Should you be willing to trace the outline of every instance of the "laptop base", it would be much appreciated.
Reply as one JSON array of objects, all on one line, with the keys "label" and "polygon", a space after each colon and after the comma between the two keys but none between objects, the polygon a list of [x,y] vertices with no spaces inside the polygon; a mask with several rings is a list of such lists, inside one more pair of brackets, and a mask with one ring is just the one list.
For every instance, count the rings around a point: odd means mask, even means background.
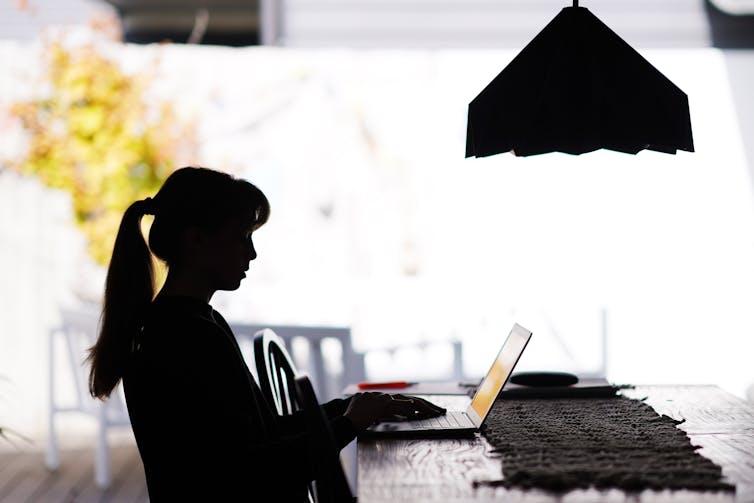
[{"label": "laptop base", "polygon": [[[461,429],[429,429],[425,430],[395,429],[388,428],[381,429],[368,429],[358,434],[358,439],[443,439],[474,438],[476,433],[475,428]],[[383,423],[383,425],[390,425],[395,423]]]}]

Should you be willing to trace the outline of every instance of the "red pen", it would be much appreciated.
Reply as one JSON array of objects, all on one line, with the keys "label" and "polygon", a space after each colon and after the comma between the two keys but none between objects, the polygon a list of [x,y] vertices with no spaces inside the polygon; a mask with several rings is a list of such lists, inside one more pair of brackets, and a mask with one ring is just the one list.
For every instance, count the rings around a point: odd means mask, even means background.
[{"label": "red pen", "polygon": [[386,382],[364,382],[358,383],[357,387],[362,390],[371,389],[392,389],[405,388],[413,384],[409,382],[405,381],[388,381]]}]

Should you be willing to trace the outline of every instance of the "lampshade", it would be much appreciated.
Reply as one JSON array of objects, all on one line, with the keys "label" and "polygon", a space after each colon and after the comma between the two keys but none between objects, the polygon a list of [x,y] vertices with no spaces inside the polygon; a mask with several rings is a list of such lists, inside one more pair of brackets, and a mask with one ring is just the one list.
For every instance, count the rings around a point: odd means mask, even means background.
[{"label": "lampshade", "polygon": [[466,157],[482,157],[510,151],[519,157],[552,152],[561,152],[578,155],[603,148],[633,154],[645,149],[675,154],[677,150],[694,151],[687,95],[676,86],[585,7],[565,7],[482,91],[469,105],[467,129]]}]

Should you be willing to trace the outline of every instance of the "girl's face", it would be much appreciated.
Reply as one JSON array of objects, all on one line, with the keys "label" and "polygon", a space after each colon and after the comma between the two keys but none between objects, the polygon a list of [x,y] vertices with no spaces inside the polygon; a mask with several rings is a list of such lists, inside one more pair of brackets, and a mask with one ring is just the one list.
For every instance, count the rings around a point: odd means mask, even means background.
[{"label": "girl's face", "polygon": [[240,219],[234,219],[217,231],[205,234],[204,249],[204,268],[211,286],[216,290],[236,290],[240,285],[242,279],[246,277],[245,273],[249,268],[250,261],[254,260],[257,256],[252,239],[253,226],[249,224],[250,220]]}]

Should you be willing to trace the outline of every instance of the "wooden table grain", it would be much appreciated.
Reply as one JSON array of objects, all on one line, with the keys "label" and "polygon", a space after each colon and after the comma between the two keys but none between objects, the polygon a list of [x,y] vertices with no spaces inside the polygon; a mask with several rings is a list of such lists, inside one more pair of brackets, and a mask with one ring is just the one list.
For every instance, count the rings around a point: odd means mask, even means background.
[{"label": "wooden table grain", "polygon": [[[678,426],[687,432],[692,444],[701,447],[699,452],[721,466],[726,480],[736,486],[736,493],[681,491],[647,491],[632,495],[619,491],[577,490],[559,496],[537,490],[511,490],[499,487],[474,487],[473,481],[501,479],[501,462],[487,441],[479,435],[472,439],[422,440],[358,440],[358,502],[363,503],[485,502],[566,503],[610,503],[615,502],[648,503],[723,502],[754,503],[754,407],[749,403],[714,386],[637,386],[622,393],[633,398],[644,398],[658,412],[686,422]],[[425,397],[447,407],[463,409],[468,402],[467,396],[434,396]]]}]

